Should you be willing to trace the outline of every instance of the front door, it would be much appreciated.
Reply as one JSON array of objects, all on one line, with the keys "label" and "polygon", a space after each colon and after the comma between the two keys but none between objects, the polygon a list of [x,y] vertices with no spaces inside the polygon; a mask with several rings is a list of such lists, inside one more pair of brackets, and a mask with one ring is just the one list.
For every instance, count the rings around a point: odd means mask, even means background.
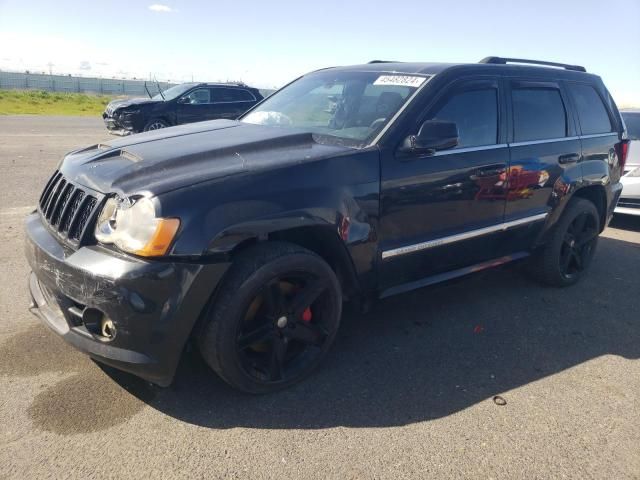
[{"label": "front door", "polygon": [[406,135],[415,134],[424,120],[435,119],[457,122],[460,143],[455,148],[422,155],[408,155],[392,150],[382,152],[381,216],[380,220],[381,276],[379,282],[381,289],[417,281],[436,274],[471,265],[503,255],[508,249],[500,240],[506,198],[504,188],[509,152],[506,142],[505,110],[500,79],[483,77],[482,79],[468,79],[454,83],[414,121]]},{"label": "front door", "polygon": [[177,124],[190,123],[214,119],[214,106],[210,89],[205,87],[200,87],[191,91],[185,95],[178,101],[177,108]]}]

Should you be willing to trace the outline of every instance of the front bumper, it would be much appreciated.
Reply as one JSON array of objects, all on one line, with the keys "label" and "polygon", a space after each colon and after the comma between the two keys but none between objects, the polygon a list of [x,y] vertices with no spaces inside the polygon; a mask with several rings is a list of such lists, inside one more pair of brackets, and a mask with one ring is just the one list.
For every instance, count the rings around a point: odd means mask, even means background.
[{"label": "front bumper", "polygon": [[103,120],[107,129],[108,129],[109,133],[116,135],[125,136],[134,133],[133,125],[128,125],[122,124],[112,117],[107,115],[106,113],[103,113]]},{"label": "front bumper", "polygon": [[[140,259],[122,254],[97,246],[84,247],[72,252],[57,242],[40,220],[38,213],[27,216],[25,253],[32,270],[29,283],[32,300],[31,311],[55,332],[75,347],[101,362],[134,374],[163,387],[171,383],[184,346],[196,322],[229,265],[228,263],[202,264]],[[113,321],[116,333],[112,341],[103,337],[87,321],[86,311],[97,312]]]}]

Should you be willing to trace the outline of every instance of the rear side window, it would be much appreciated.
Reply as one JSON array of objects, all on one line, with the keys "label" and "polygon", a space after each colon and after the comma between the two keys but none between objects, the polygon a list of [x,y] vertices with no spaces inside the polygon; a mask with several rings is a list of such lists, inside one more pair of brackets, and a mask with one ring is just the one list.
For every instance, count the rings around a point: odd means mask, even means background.
[{"label": "rear side window", "polygon": [[254,101],[255,99],[254,97],[249,91],[241,89],[238,89],[234,91],[234,96],[236,101]]},{"label": "rear side window", "polygon": [[459,145],[455,148],[460,148],[492,145],[497,143],[498,127],[498,117],[497,90],[493,88],[474,90],[454,94],[431,118],[435,119],[456,122],[459,133]]},{"label": "rear side window", "polygon": [[566,137],[567,130],[566,111],[559,90],[551,88],[521,88],[512,90],[514,137],[514,142],[533,141]]},{"label": "rear side window", "polygon": [[579,84],[569,84],[569,88],[577,111],[582,133],[584,135],[603,133],[608,133],[612,131],[612,127],[610,119],[605,106],[600,96],[592,86]]},{"label": "rear side window", "polygon": [[216,87],[211,89],[211,97],[213,103],[221,103],[238,101],[238,98],[236,94],[237,89],[221,87]]}]

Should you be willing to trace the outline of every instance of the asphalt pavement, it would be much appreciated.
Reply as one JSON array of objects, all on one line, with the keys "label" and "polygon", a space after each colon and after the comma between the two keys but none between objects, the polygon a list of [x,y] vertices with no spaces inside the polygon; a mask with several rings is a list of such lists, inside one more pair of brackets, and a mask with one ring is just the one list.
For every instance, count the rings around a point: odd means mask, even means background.
[{"label": "asphalt pavement", "polygon": [[320,370],[304,383],[275,395],[254,397],[235,392],[208,370],[195,351],[186,352],[173,386],[162,390],[134,377],[100,366],[65,344],[28,312],[28,267],[23,255],[23,217],[33,208],[43,186],[66,151],[111,139],[99,119],[0,115],[0,478],[339,478],[527,478],[628,479],[640,477],[640,218],[617,218],[603,234],[589,276],[578,286],[562,290],[541,287],[527,278],[517,265],[487,271],[450,283],[397,296],[377,303],[369,314],[346,313],[333,352]]}]

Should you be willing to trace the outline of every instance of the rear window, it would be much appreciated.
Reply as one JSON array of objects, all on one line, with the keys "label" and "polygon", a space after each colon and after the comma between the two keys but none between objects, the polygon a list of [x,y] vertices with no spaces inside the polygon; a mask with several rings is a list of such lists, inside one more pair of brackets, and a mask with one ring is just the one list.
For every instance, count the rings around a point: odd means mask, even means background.
[{"label": "rear window", "polygon": [[610,119],[605,106],[600,96],[594,88],[590,85],[570,84],[569,88],[577,111],[582,133],[584,135],[604,133],[608,133],[612,131],[612,127]]},{"label": "rear window", "polygon": [[636,113],[622,112],[621,114],[625,123],[627,130],[628,135],[630,140],[640,140],[640,112]]},{"label": "rear window", "polygon": [[514,141],[519,142],[561,138],[566,136],[567,129],[565,108],[559,90],[551,88],[519,88],[512,91],[514,126]]}]

